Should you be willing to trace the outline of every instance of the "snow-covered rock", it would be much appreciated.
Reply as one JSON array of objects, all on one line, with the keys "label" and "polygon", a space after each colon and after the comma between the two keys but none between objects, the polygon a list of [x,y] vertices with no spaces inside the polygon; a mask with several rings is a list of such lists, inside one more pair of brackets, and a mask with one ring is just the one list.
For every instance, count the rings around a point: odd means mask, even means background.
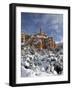
[{"label": "snow-covered rock", "polygon": [[25,47],[23,47],[23,49],[21,51],[21,76],[24,77],[30,77],[41,76],[45,75],[43,76],[55,75],[62,74],[63,70],[63,52],[62,54],[63,50],[57,51],[59,52],[55,51],[57,52],[53,51],[48,51],[47,49],[37,50],[35,48],[28,46]]}]

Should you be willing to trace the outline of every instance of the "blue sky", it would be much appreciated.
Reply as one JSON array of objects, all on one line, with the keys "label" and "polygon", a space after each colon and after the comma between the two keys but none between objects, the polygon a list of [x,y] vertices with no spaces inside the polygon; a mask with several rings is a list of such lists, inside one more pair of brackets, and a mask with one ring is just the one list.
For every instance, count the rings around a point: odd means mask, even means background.
[{"label": "blue sky", "polygon": [[63,15],[61,14],[49,14],[35,13],[26,13],[22,12],[21,15],[21,32],[24,32],[30,34],[34,34],[39,32],[41,27],[43,33],[44,31],[48,36],[52,36],[56,42],[62,42],[63,38]]}]

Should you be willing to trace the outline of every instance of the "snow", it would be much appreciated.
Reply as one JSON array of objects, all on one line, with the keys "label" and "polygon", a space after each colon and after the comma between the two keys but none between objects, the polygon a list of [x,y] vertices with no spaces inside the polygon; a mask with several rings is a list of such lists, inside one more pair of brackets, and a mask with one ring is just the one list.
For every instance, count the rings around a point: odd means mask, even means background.
[{"label": "snow", "polygon": [[[55,52],[46,49],[42,49],[40,50],[33,48],[29,46],[26,46],[22,48],[21,53],[21,77],[31,77],[46,76],[57,75],[61,75],[63,72],[63,56],[62,53],[63,55],[62,51],[64,51],[62,49],[57,52],[53,53]],[[61,51],[61,55],[60,53]]]}]

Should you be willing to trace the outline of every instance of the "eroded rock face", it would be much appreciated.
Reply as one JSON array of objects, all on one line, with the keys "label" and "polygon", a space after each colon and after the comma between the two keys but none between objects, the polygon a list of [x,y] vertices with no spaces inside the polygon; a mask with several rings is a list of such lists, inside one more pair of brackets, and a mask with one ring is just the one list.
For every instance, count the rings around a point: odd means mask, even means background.
[{"label": "eroded rock face", "polygon": [[23,47],[21,51],[21,76],[24,77],[29,77],[38,76],[42,76],[57,75],[61,75],[63,72],[63,56],[62,49],[58,51],[49,51],[46,49],[39,50],[32,48],[28,46],[27,47]]}]

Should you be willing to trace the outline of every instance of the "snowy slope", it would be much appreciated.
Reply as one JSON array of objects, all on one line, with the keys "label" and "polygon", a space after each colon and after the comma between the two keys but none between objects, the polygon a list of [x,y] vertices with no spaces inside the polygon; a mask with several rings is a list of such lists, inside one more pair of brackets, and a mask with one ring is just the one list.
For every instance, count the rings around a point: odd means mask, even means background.
[{"label": "snowy slope", "polygon": [[33,48],[29,46],[24,47],[21,51],[22,51],[21,54],[22,55],[21,58],[21,76],[24,77],[28,77],[43,76],[57,75],[61,75],[63,72],[63,55],[62,51],[64,51],[62,49],[57,52],[54,53],[54,51],[52,51],[45,49],[40,50]]}]

